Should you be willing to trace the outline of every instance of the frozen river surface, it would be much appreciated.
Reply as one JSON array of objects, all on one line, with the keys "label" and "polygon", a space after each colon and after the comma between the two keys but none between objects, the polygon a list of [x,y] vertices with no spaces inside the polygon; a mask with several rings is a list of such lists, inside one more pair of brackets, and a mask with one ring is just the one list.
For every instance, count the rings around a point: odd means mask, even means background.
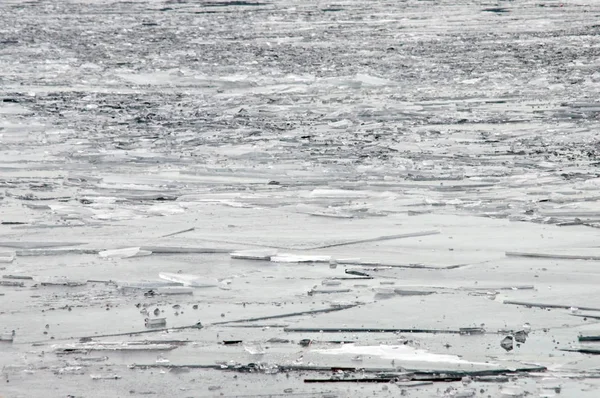
[{"label": "frozen river surface", "polygon": [[0,397],[367,397],[599,397],[600,391],[600,268],[600,2],[592,0],[270,1],[200,1],[1,0],[0,13]]}]

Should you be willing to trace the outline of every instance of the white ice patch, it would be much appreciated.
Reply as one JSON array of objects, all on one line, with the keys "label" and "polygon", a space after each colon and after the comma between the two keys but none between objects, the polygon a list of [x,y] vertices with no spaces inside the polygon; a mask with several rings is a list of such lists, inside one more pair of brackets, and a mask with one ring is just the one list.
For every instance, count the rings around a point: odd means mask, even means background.
[{"label": "white ice patch", "polygon": [[492,366],[498,365],[487,363],[479,363],[466,361],[455,355],[447,355],[430,353],[424,350],[412,348],[411,346],[401,345],[358,346],[354,344],[345,344],[339,348],[331,349],[315,350],[313,351],[322,354],[333,355],[371,356],[393,360],[419,362],[432,362],[441,363],[462,364]]},{"label": "white ice patch", "polygon": [[129,248],[115,249],[101,251],[98,253],[101,258],[127,258],[145,256],[149,255],[153,252],[147,250],[143,250],[139,247],[133,247]]},{"label": "white ice patch", "polygon": [[212,287],[216,287],[220,284],[216,279],[206,278],[195,275],[189,274],[181,274],[165,272],[162,272],[158,274],[161,279],[169,281],[178,283],[182,283],[184,286],[202,288]]}]

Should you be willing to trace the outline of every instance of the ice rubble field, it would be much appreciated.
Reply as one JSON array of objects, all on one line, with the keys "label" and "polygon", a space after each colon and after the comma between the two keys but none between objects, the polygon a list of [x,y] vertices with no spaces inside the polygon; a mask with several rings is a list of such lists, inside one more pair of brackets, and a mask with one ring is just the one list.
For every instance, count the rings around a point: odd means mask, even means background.
[{"label": "ice rubble field", "polygon": [[0,397],[340,397],[599,397],[599,341],[600,225],[600,118],[600,2],[592,0],[262,1],[147,0],[143,1],[2,0],[0,10]]}]

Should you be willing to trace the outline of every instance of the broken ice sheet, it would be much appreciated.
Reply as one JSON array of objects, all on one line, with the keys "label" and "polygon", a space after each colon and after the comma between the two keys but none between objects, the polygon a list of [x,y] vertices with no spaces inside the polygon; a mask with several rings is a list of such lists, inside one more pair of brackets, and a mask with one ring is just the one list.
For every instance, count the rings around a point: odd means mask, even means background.
[{"label": "broken ice sheet", "polygon": [[91,209],[93,212],[92,218],[96,220],[105,221],[123,221],[130,220],[143,217],[136,212],[125,208],[120,208],[111,211]]},{"label": "broken ice sheet", "polygon": [[331,260],[331,256],[315,255],[304,255],[288,254],[282,253],[275,256],[271,257],[271,262],[288,263],[293,263],[324,262],[328,262]]},{"label": "broken ice sheet", "polygon": [[354,218],[352,214],[341,210],[336,208],[325,208],[312,205],[303,204],[299,204],[295,206],[295,211],[299,213],[309,214],[309,215],[326,217],[343,218],[347,219]]},{"label": "broken ice sheet", "polygon": [[12,343],[14,339],[15,335],[15,331],[14,330],[11,332],[0,333],[0,342],[3,342]]},{"label": "broken ice sheet", "polygon": [[10,263],[14,261],[15,257],[15,253],[13,252],[0,252],[0,263]]},{"label": "broken ice sheet", "polygon": [[372,290],[375,292],[374,299],[377,300],[392,298],[392,297],[396,296],[396,294],[395,289],[383,288],[376,288]]},{"label": "broken ice sheet", "polygon": [[145,256],[149,255],[153,252],[147,250],[143,250],[139,247],[129,247],[131,248],[114,249],[101,251],[97,254],[102,258],[127,258]]},{"label": "broken ice sheet", "polygon": [[150,328],[153,327],[165,327],[166,325],[166,318],[146,318],[144,322],[145,322],[145,326]]},{"label": "broken ice sheet", "polygon": [[393,360],[397,362],[431,362],[443,364],[466,365],[476,365],[488,367],[497,367],[498,365],[490,363],[474,362],[466,361],[455,355],[437,354],[431,353],[425,350],[414,348],[407,345],[388,345],[364,346],[353,344],[345,344],[339,348],[312,350],[316,353],[328,355],[344,355],[352,357],[361,356],[364,358],[371,357],[377,357],[382,359]]},{"label": "broken ice sheet", "polygon": [[99,374],[90,374],[91,379],[94,380],[116,380],[121,379],[121,376],[114,374],[105,375]]},{"label": "broken ice sheet", "polygon": [[185,213],[185,209],[179,204],[158,204],[152,206],[145,211],[151,215],[167,216],[177,214]]},{"label": "broken ice sheet", "polygon": [[251,355],[255,355],[257,356],[264,355],[266,352],[264,348],[258,343],[250,343],[244,345],[244,350]]},{"label": "broken ice sheet", "polygon": [[196,275],[164,272],[159,273],[159,277],[164,280],[182,284],[183,286],[200,288],[215,287],[219,286],[219,282],[215,279],[201,277]]},{"label": "broken ice sheet", "polygon": [[230,254],[231,258],[236,259],[261,260],[269,261],[273,257],[277,255],[277,249],[252,249],[250,250],[242,250],[233,252]]},{"label": "broken ice sheet", "polygon": [[160,287],[152,290],[151,292],[155,292],[156,294],[165,295],[193,295],[194,292],[192,288],[188,287],[176,286],[172,286],[174,287]]},{"label": "broken ice sheet", "polygon": [[[501,397],[508,398],[519,398],[523,397],[527,394],[526,393],[524,389],[520,387],[516,386],[507,386],[502,388],[500,392],[501,396]],[[530,394],[528,393],[527,393],[528,396]]]},{"label": "broken ice sheet", "polygon": [[401,296],[423,296],[430,295],[436,293],[435,291],[429,290],[403,289],[405,288],[397,288],[395,289],[394,290],[395,294]]},{"label": "broken ice sheet", "polygon": [[119,289],[123,291],[134,290],[145,290],[154,289],[162,287],[178,286],[182,286],[182,283],[163,281],[139,281],[135,282],[125,281],[120,281],[116,283]]},{"label": "broken ice sheet", "polygon": [[512,336],[506,336],[501,340],[500,345],[503,349],[507,351],[507,352],[512,350],[514,347],[514,337]]},{"label": "broken ice sheet", "polygon": [[1,280],[0,282],[0,286],[20,287],[24,287],[24,283],[19,281],[9,281]]},{"label": "broken ice sheet", "polygon": [[87,343],[76,343],[60,345],[53,345],[52,348],[59,354],[71,354],[80,353],[88,351],[157,351],[174,350],[179,346],[171,344],[136,342],[89,342]]},{"label": "broken ice sheet", "polygon": [[50,248],[54,248],[72,246],[77,246],[87,244],[84,242],[52,242],[20,241],[16,241],[12,242],[8,241],[0,241],[0,247],[7,247],[23,249],[33,249]]},{"label": "broken ice sheet", "polygon": [[84,280],[76,280],[65,277],[38,277],[34,280],[42,286],[60,286],[73,287],[84,286],[87,282]]}]

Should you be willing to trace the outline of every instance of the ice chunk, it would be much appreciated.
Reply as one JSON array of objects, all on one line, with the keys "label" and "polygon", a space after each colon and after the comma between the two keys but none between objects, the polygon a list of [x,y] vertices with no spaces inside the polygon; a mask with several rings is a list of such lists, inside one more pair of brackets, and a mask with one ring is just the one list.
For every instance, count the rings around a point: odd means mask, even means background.
[{"label": "ice chunk", "polygon": [[230,254],[231,258],[236,259],[263,260],[269,261],[272,257],[277,255],[277,250],[273,249],[256,249],[252,250],[246,250],[236,251]]},{"label": "ice chunk", "polygon": [[24,282],[16,281],[8,281],[0,280],[0,286],[15,287],[24,287]]},{"label": "ice chunk", "polygon": [[371,196],[375,196],[372,192],[366,191],[340,189],[318,188],[311,191],[308,195],[308,197],[313,198],[332,198],[336,199],[338,198],[342,199],[363,198],[368,198]]},{"label": "ice chunk", "polygon": [[95,374],[90,374],[90,376],[92,379],[93,380],[114,380],[121,379],[121,376],[114,374],[107,375]]},{"label": "ice chunk", "polygon": [[339,209],[335,208],[326,208],[312,205],[302,204],[298,204],[295,208],[297,212],[321,217],[341,218],[348,219],[355,217],[348,212],[344,212]]},{"label": "ice chunk", "polygon": [[177,345],[164,343],[127,342],[88,342],[86,343],[76,343],[61,345],[57,345],[51,346],[57,354],[71,354],[86,353],[89,351],[163,351],[172,350],[178,347]]},{"label": "ice chunk", "polygon": [[500,342],[501,347],[507,351],[511,351],[513,348],[514,344],[514,340],[513,336],[506,336],[505,338],[501,340],[501,344]]},{"label": "ice chunk", "polygon": [[331,256],[309,255],[304,255],[284,254],[281,254],[271,257],[271,262],[290,263],[317,262],[327,262],[327,263],[331,260]]},{"label": "ice chunk", "polygon": [[514,333],[514,338],[516,342],[521,343],[525,343],[528,335],[524,330],[522,330]]},{"label": "ice chunk", "polygon": [[358,73],[354,78],[364,86],[378,87],[383,86],[395,85],[396,83],[390,80],[385,79],[365,74]]},{"label": "ice chunk", "polygon": [[247,352],[252,355],[262,355],[266,354],[264,349],[261,345],[257,343],[258,344],[248,344],[244,346],[244,350]]},{"label": "ice chunk", "polygon": [[480,327],[464,327],[459,329],[459,333],[462,335],[480,335],[485,334],[485,329]]},{"label": "ice chunk", "polygon": [[121,281],[122,282],[117,282],[118,288],[122,290],[138,290],[142,289],[146,290],[159,288],[162,287],[178,286],[182,286],[182,283],[162,281],[139,281],[135,282]]},{"label": "ice chunk", "polygon": [[15,332],[14,330],[12,331],[13,332],[0,334],[0,342],[4,342],[11,343],[14,341]]},{"label": "ice chunk", "polygon": [[72,280],[65,277],[48,277],[44,278],[37,278],[41,286],[56,286],[73,287],[84,286],[88,282],[81,280]]},{"label": "ice chunk", "polygon": [[311,296],[317,294],[325,294],[342,293],[346,293],[351,292],[351,289],[314,289],[314,288],[309,291],[308,290],[308,295]]},{"label": "ice chunk", "polygon": [[230,284],[231,286],[232,280],[230,279],[226,279],[219,281],[218,287],[223,290],[231,290]]},{"label": "ice chunk", "polygon": [[395,296],[396,294],[394,289],[382,288],[376,288],[374,289],[375,295],[374,297],[376,300],[381,299],[385,299],[390,298]]},{"label": "ice chunk", "polygon": [[188,287],[160,287],[162,288],[153,289],[154,292],[158,294],[165,295],[172,295],[189,294],[193,294],[193,289]]},{"label": "ice chunk", "polygon": [[515,386],[508,386],[503,388],[502,388],[500,392],[502,397],[511,397],[513,398],[522,397],[526,394],[522,388]]},{"label": "ice chunk", "polygon": [[155,319],[146,318],[145,321],[145,326],[149,328],[154,327],[165,327],[166,325],[166,318],[153,318]]},{"label": "ice chunk", "polygon": [[151,253],[164,254],[173,254],[196,253],[196,254],[203,253],[229,253],[231,250],[224,249],[205,247],[192,247],[170,246],[142,246],[140,250],[145,250],[153,252]]},{"label": "ice chunk", "polygon": [[181,205],[177,204],[158,204],[152,206],[145,211],[149,214],[163,216],[167,216],[171,215],[180,214],[185,212]]},{"label": "ice chunk", "polygon": [[139,247],[128,247],[130,248],[114,249],[101,251],[98,253],[100,257],[105,258],[129,258],[133,257],[146,256],[151,254],[152,252],[147,250],[143,250]]},{"label": "ice chunk", "polygon": [[33,278],[34,277],[23,275],[3,275],[2,278],[5,279],[11,279],[28,280],[32,280]]},{"label": "ice chunk", "polygon": [[13,252],[0,252],[0,263],[11,263],[15,258],[15,253]]},{"label": "ice chunk", "polygon": [[164,280],[173,282],[180,283],[184,286],[200,288],[215,287],[219,286],[219,282],[215,279],[207,278],[191,274],[182,274],[178,273],[160,272],[159,277]]},{"label": "ice chunk", "polygon": [[329,125],[331,128],[338,129],[346,129],[353,126],[353,122],[347,119],[344,119],[339,121],[334,122],[330,122]]},{"label": "ice chunk", "polygon": [[404,296],[417,296],[430,295],[435,293],[434,291],[414,290],[398,289],[394,290],[397,295]]},{"label": "ice chunk", "polygon": [[476,396],[476,390],[472,388],[466,388],[468,389],[457,390],[453,398],[468,398]]},{"label": "ice chunk", "polygon": [[421,362],[453,363],[454,364],[474,364],[488,366],[497,366],[490,363],[478,363],[466,361],[455,355],[437,354],[431,353],[424,350],[418,349],[405,345],[389,345],[367,346],[360,346],[353,344],[344,344],[342,347],[333,349],[325,349],[315,350],[316,353],[331,355],[349,355],[354,356],[358,355],[374,357],[379,357],[383,359],[391,359],[414,362],[414,361]]}]

